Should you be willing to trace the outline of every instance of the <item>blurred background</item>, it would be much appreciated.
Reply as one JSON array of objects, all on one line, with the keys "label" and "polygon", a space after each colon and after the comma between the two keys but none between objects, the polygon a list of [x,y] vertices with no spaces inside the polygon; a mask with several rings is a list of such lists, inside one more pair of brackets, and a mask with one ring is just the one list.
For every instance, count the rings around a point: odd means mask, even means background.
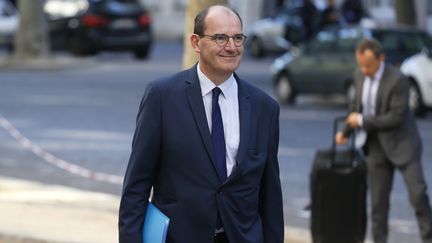
[{"label": "blurred background", "polygon": [[[116,209],[121,190],[121,182],[127,165],[139,102],[148,82],[173,73],[195,64],[196,58],[185,41],[192,30],[191,20],[201,7],[214,3],[230,4],[243,17],[246,40],[244,60],[237,73],[279,101],[281,106],[279,159],[284,199],[285,226],[290,238],[286,242],[309,242],[309,211],[304,209],[309,202],[309,175],[316,150],[329,147],[332,139],[332,122],[335,117],[345,114],[347,101],[353,97],[351,76],[355,68],[354,49],[358,40],[365,37],[374,37],[381,41],[386,53],[387,61],[399,67],[410,79],[410,108],[416,115],[424,146],[423,164],[428,184],[432,185],[430,174],[432,170],[432,118],[430,111],[432,104],[432,3],[427,0],[234,0],[227,1],[175,0],[0,0],[0,242],[17,242],[14,237],[41,240],[32,242],[116,242]],[[417,226],[401,176],[397,173],[393,187],[389,243],[420,243]],[[110,238],[93,238],[73,239],[68,234],[87,231],[71,224],[66,231],[66,240],[42,226],[58,227],[76,217],[77,224],[111,222],[107,226]],[[104,206],[85,197],[80,205],[70,198],[70,190],[88,193],[100,193],[115,199],[106,201]],[[33,207],[55,206],[75,213],[63,217],[54,217],[53,209],[32,214]],[[109,213],[110,221],[99,217],[85,218],[75,209],[82,208]],[[41,190],[47,190],[48,194],[29,193],[35,185]],[[22,187],[16,186],[17,181],[29,183]],[[20,215],[24,210],[28,215]]]}]

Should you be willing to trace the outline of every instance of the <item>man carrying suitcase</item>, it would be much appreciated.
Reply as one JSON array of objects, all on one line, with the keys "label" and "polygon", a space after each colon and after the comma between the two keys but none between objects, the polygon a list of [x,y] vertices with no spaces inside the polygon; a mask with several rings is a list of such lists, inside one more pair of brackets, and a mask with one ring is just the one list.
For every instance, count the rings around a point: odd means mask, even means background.
[{"label": "man carrying suitcase", "polygon": [[367,157],[367,166],[370,185],[371,199],[373,239],[375,243],[382,243],[387,242],[390,193],[395,170],[400,171],[408,190],[411,204],[415,211],[423,243],[432,243],[432,212],[427,193],[427,187],[424,179],[421,162],[422,145],[414,117],[408,107],[409,80],[401,74],[399,70],[384,62],[384,56],[383,49],[380,43],[372,39],[368,39],[360,42],[356,48],[355,53],[359,69],[354,75],[354,83],[356,95],[349,109],[345,129],[337,133],[335,137],[336,144],[346,144],[351,132],[356,132],[356,146],[363,149]]}]

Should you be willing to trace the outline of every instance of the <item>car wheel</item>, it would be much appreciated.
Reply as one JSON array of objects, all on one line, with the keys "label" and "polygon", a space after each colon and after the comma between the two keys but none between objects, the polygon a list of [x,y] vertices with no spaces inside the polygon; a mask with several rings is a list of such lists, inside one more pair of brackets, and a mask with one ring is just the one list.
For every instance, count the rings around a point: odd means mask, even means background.
[{"label": "car wheel", "polygon": [[250,42],[249,45],[249,51],[251,56],[258,58],[263,57],[265,53],[261,42],[259,38],[257,37],[253,37]]},{"label": "car wheel", "polygon": [[136,50],[134,53],[135,58],[142,60],[147,59],[149,55],[149,48],[145,48],[147,49]]},{"label": "car wheel", "polygon": [[278,77],[275,84],[275,89],[278,100],[282,103],[287,104],[293,104],[295,101],[295,91],[293,87],[292,82],[288,76],[288,75],[283,73],[278,76]]},{"label": "car wheel", "polygon": [[410,109],[415,115],[420,116],[424,115],[425,113],[425,107],[423,102],[421,93],[419,88],[415,81],[412,81],[410,85],[409,92],[409,107]]}]

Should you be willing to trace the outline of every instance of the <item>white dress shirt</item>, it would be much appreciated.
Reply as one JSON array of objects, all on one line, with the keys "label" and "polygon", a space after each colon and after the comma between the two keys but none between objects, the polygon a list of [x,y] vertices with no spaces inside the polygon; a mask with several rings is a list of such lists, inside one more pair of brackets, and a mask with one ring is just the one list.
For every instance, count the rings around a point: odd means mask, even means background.
[{"label": "white dress shirt", "polygon": [[[380,81],[382,77],[384,69],[384,62],[381,62],[379,68],[373,77],[366,76],[364,82],[362,92],[362,102],[363,110],[362,115],[367,116],[375,115],[376,105],[376,98]],[[370,113],[368,115],[364,113],[370,109]],[[369,103],[368,99],[370,99],[370,104],[367,103]],[[369,108],[366,106],[370,106]]]},{"label": "white dress shirt", "polygon": [[[239,105],[238,104],[238,86],[233,74],[218,86],[222,91],[219,97],[219,104],[221,112],[223,124],[226,149],[226,160],[227,176],[230,175],[234,167],[240,139]],[[212,91],[216,86],[200,69],[199,62],[197,66],[197,71],[201,88],[208,126],[211,134],[212,119],[211,121],[212,113]]]},{"label": "white dress shirt", "polygon": [[[363,126],[364,117],[370,116],[374,116],[376,111],[376,100],[380,81],[382,77],[384,70],[385,63],[381,62],[379,68],[373,77],[366,76],[363,84],[362,91],[362,114],[360,117],[359,123],[361,127]],[[367,133],[363,128],[361,128],[357,131],[356,136],[355,147],[358,148],[362,147],[366,143]]]}]

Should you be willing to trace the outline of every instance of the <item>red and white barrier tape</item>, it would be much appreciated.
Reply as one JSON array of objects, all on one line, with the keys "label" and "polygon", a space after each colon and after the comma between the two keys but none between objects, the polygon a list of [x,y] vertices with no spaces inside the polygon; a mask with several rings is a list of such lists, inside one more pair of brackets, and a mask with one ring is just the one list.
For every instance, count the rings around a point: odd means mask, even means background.
[{"label": "red and white barrier tape", "polygon": [[0,114],[0,124],[12,137],[16,139],[18,143],[35,154],[37,156],[46,162],[55,166],[70,173],[86,178],[98,181],[108,182],[114,184],[122,184],[123,178],[117,175],[102,173],[98,172],[94,172],[90,170],[71,163],[59,158],[48,152],[43,149],[31,141],[15,128],[5,117]]}]

